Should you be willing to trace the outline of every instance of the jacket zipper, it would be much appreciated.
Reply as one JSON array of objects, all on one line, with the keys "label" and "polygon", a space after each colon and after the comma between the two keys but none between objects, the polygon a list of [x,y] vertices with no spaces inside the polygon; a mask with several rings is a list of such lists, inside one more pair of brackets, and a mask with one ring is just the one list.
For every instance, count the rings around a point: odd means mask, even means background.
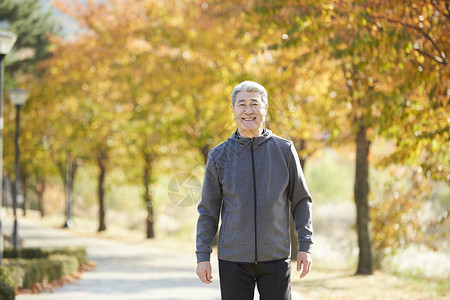
[{"label": "jacket zipper", "polygon": [[252,165],[253,177],[254,197],[254,221],[255,241],[255,258],[254,262],[256,265],[258,261],[257,244],[257,207],[256,188],[256,183],[255,168],[254,157],[253,148],[253,144],[254,138],[251,138],[251,151]]}]

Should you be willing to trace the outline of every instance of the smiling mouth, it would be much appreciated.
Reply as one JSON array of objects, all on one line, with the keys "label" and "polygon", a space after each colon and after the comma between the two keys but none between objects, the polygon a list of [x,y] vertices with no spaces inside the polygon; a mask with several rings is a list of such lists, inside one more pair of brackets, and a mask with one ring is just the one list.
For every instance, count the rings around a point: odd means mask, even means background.
[{"label": "smiling mouth", "polygon": [[242,118],[242,120],[247,121],[252,121],[256,120],[256,117],[252,117],[254,118]]}]

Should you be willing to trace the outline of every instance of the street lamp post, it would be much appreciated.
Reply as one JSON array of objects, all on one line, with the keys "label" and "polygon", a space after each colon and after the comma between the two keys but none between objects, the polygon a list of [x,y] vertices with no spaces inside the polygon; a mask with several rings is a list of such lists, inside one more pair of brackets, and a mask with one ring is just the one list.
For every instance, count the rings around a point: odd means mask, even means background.
[{"label": "street lamp post", "polygon": [[0,31],[0,266],[3,265],[3,239],[1,221],[1,209],[3,202],[3,122],[3,78],[4,73],[3,60],[7,53],[8,54],[14,45],[18,36],[13,33],[5,31]]},{"label": "street lamp post", "polygon": [[20,135],[20,109],[25,103],[28,97],[28,92],[24,90],[20,89],[14,89],[9,92],[11,101],[16,107],[16,123],[15,146],[15,172],[14,195],[14,209],[13,207],[14,215],[14,220],[13,239],[12,237],[14,250],[18,250],[18,234],[17,209],[17,205],[19,193],[19,180],[20,176],[19,169],[19,161],[20,153],[18,140]]}]

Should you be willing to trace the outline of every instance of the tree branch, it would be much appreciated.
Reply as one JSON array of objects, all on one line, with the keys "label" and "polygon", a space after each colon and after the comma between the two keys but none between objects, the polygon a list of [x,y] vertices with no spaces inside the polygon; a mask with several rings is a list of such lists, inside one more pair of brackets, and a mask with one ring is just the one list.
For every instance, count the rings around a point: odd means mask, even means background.
[{"label": "tree branch", "polygon": [[447,18],[447,20],[450,20],[450,3],[447,3],[447,0],[444,6],[444,8],[442,7],[441,2],[437,0],[433,0],[432,2],[433,6]]},{"label": "tree branch", "polygon": [[[443,51],[441,50],[437,44],[431,37],[428,33],[421,28],[403,21],[397,20],[390,18],[378,15],[372,15],[373,18],[378,19],[383,19],[387,21],[395,24],[399,24],[405,27],[412,29],[421,33],[425,38],[431,42],[434,48],[438,51],[439,55],[440,58],[441,56],[442,61],[440,62],[437,60],[432,55],[431,58],[434,60],[446,66],[448,65],[448,61],[447,61],[445,53],[442,55]],[[425,55],[429,57],[430,57],[429,55]]]},{"label": "tree branch", "polygon": [[439,58],[441,59],[437,59],[437,57],[430,54],[422,50],[418,49],[414,49],[414,50],[427,57],[441,64],[444,64],[445,66],[444,62],[440,56]]}]

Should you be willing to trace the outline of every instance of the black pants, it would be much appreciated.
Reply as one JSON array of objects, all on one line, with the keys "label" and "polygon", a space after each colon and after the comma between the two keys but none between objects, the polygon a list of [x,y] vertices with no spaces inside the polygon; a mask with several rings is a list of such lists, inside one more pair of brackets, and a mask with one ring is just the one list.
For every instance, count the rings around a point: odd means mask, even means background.
[{"label": "black pants", "polygon": [[248,263],[241,263],[219,260],[219,268],[220,284],[222,300],[253,300],[254,296],[255,282],[257,286],[260,296],[260,300],[291,300],[291,295],[290,272],[291,274],[290,258],[268,262]]}]

